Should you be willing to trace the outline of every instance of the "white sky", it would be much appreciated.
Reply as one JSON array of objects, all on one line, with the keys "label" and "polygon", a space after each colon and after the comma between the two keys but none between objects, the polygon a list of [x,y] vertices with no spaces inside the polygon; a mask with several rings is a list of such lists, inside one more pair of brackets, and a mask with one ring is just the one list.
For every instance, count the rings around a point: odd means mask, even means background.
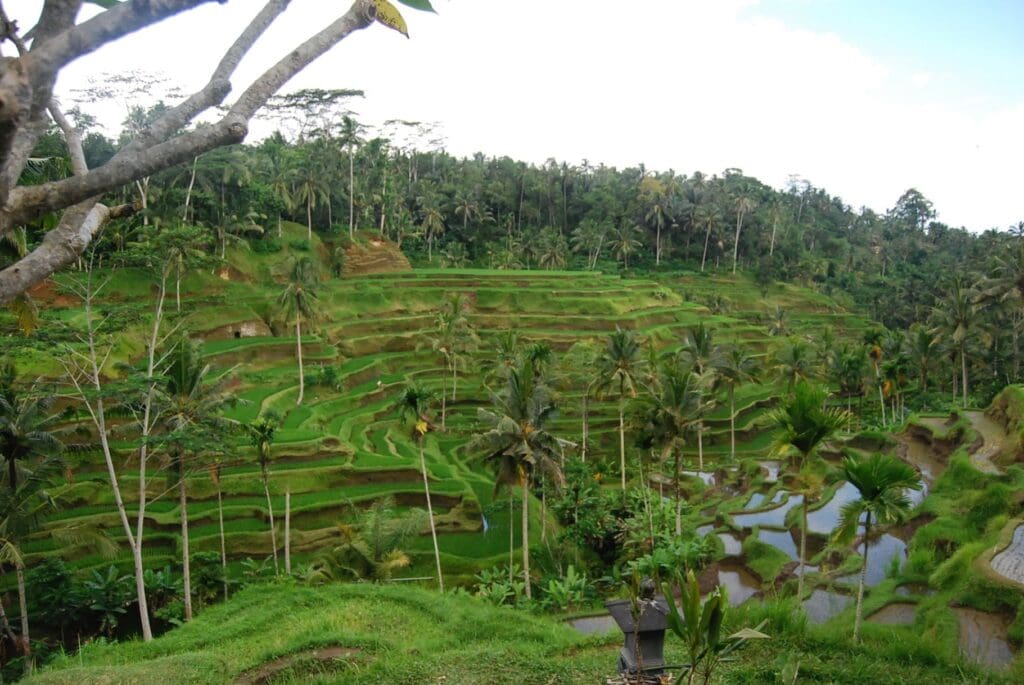
[{"label": "white sky", "polygon": [[[539,163],[550,157],[575,163],[585,160],[621,167],[645,163],[649,169],[717,173],[734,166],[779,188],[795,173],[851,203],[885,211],[908,187],[916,187],[934,202],[942,221],[976,231],[1005,227],[1023,219],[1024,101],[993,97],[950,74],[892,65],[834,34],[798,29],[767,13],[757,0],[434,0],[439,16],[404,8],[412,40],[378,26],[351,36],[286,87],[359,88],[368,96],[352,104],[362,120],[373,123],[392,118],[440,122],[451,153],[502,155]],[[163,73],[187,89],[200,86],[226,47],[262,3],[257,0],[231,0],[223,5],[213,3],[132,36],[77,62],[63,73],[57,90],[64,95],[102,73],[127,68]],[[234,80],[236,92],[298,42],[347,8],[346,0],[293,0],[290,8],[248,58]],[[8,0],[8,13],[27,28],[38,14],[40,0]]]}]

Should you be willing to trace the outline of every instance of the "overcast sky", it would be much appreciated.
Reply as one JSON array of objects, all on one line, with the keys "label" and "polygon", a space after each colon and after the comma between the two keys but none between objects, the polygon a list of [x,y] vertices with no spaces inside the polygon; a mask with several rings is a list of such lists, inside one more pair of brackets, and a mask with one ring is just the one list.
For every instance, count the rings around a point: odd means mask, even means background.
[{"label": "overcast sky", "polygon": [[[622,167],[645,163],[648,168],[714,174],[734,166],[779,188],[795,173],[853,204],[884,211],[909,187],[916,187],[934,202],[941,221],[978,231],[1024,221],[1024,2],[1017,0],[434,0],[437,16],[404,8],[412,40],[378,26],[351,36],[287,86],[364,89],[368,97],[352,104],[362,120],[373,123],[393,118],[440,122],[449,151],[462,156],[478,152],[541,163],[548,158]],[[185,88],[199,87],[234,36],[263,3],[258,0],[233,0],[208,5],[145,30],[81,60],[63,73],[57,89],[66,100],[91,77],[126,68],[162,73]],[[237,91],[296,44],[345,10],[346,0],[293,0],[289,10],[243,64],[234,82]],[[7,0],[7,11],[25,28],[35,22],[41,0]]]}]

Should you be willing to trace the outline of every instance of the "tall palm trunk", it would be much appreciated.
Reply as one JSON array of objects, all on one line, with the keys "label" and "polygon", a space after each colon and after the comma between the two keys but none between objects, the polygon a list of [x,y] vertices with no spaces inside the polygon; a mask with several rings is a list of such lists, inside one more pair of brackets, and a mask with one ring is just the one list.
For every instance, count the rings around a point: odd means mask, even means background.
[{"label": "tall palm trunk", "polygon": [[529,484],[529,476],[528,472],[524,472],[521,477],[522,493],[522,514],[521,518],[522,528],[522,546],[523,574],[525,586],[525,592],[528,600],[532,597],[531,590],[529,560],[529,516],[528,512]]},{"label": "tall palm trunk", "polygon": [[965,345],[962,344],[960,349],[962,380],[962,390],[961,394],[962,398],[962,406],[966,409],[968,405],[968,398],[969,394],[968,387],[968,373],[966,359],[966,352]]},{"label": "tall palm trunk", "polygon": [[697,423],[698,439],[698,447],[699,471],[704,472],[703,453],[703,424],[702,420]]},{"label": "tall palm trunk", "polygon": [[660,265],[661,247],[661,227],[660,223],[656,223],[656,266]]},{"label": "tall palm trunk", "polygon": [[733,268],[731,273],[735,274],[737,270],[738,250],[739,241],[741,233],[743,218],[743,212],[738,212],[737,225],[734,241]]},{"label": "tall palm trunk", "polygon": [[31,647],[28,616],[26,588],[23,562],[17,562],[15,565],[17,581],[17,587],[20,611],[21,615],[20,619],[21,625],[21,638],[24,650],[24,673],[27,675],[32,673],[34,665],[34,660]]},{"label": "tall palm trunk", "polygon": [[187,500],[187,489],[184,468],[183,455],[178,454],[177,458],[180,518],[182,547],[183,585],[184,617],[186,621],[191,621],[193,616],[191,585],[189,539]]},{"label": "tall palm trunk", "polygon": [[862,606],[868,566],[868,556],[871,522],[871,514],[869,510],[866,517],[863,547],[863,561],[859,581],[855,613],[855,620],[853,636],[854,642],[857,642],[859,637],[859,631],[862,620]]},{"label": "tall palm trunk", "polygon": [[224,597],[225,601],[229,598],[229,588],[227,564],[226,549],[226,539],[224,521],[222,491],[220,480],[218,475],[216,484],[218,508],[219,537],[221,557],[223,586]]},{"label": "tall palm trunk", "polygon": [[675,501],[675,533],[677,537],[682,535],[682,500],[680,488],[681,470],[681,455],[679,449],[675,450],[673,481],[673,486]]},{"label": "tall palm trunk", "polygon": [[445,429],[446,415],[446,390],[447,368],[447,363],[443,364],[442,383],[442,390],[441,397],[442,401],[441,414],[441,425],[443,431]]},{"label": "tall palm trunk", "polygon": [[584,394],[582,402],[582,416],[581,439],[581,459],[584,463],[586,460],[586,456],[589,427],[588,414],[589,408],[588,406],[589,392]]},{"label": "tall palm trunk", "polygon": [[285,538],[284,543],[285,569],[286,575],[290,576],[292,571],[291,566],[291,551],[290,538],[291,534],[290,525],[290,487],[285,492],[285,521],[284,532]]},{"label": "tall palm trunk", "polygon": [[805,492],[803,496],[803,500],[801,508],[801,516],[802,520],[800,542],[799,562],[798,571],[799,575],[798,582],[798,590],[797,597],[801,599],[804,586],[806,547],[806,543],[808,524],[808,506],[809,494]]},{"label": "tall palm trunk", "polygon": [[196,179],[198,157],[194,157],[189,183],[187,188],[184,206],[183,217],[182,221],[187,223],[188,219],[192,193]]},{"label": "tall palm trunk", "polygon": [[881,416],[883,426],[886,422],[886,414],[885,409],[884,396],[879,367],[876,361],[874,365],[875,375],[878,382],[880,404]]},{"label": "tall palm trunk", "polygon": [[296,330],[297,344],[296,351],[298,363],[299,377],[299,393],[296,405],[301,405],[304,397],[304,377],[302,353],[301,330],[301,321],[298,315],[296,317]]},{"label": "tall palm trunk", "polygon": [[514,581],[513,569],[514,563],[514,532],[515,528],[513,524],[514,512],[514,499],[511,487],[509,489],[509,517],[508,521],[509,529],[509,580],[510,586]]},{"label": "tall palm trunk", "polygon": [[437,574],[439,591],[444,592],[444,584],[438,543],[435,523],[430,495],[429,482],[423,446],[421,441],[419,449],[420,460],[429,520]]},{"label": "tall palm trunk", "polygon": [[706,260],[707,256],[710,237],[711,231],[711,226],[709,223],[707,227],[706,233],[700,270],[702,274],[705,269]]},{"label": "tall palm trunk", "polygon": [[729,387],[730,409],[730,457],[735,462],[736,454],[735,423],[736,414],[734,397],[735,391],[735,387]]},{"label": "tall palm trunk", "polygon": [[310,190],[310,195],[307,199],[306,205],[307,205],[307,238],[311,243],[312,237],[312,202],[313,204],[312,190]]},{"label": "tall palm trunk", "polygon": [[349,224],[350,240],[354,240],[354,164],[353,145],[349,144],[349,193]]},{"label": "tall palm trunk", "polygon": [[276,539],[276,531],[271,497],[269,491],[268,475],[265,469],[262,475],[263,484],[268,510],[269,522],[272,546],[272,552],[275,570],[275,575],[279,575],[279,570],[278,547]]},{"label": "tall palm trunk", "polygon": [[620,394],[619,409],[619,426],[620,448],[620,459],[621,485],[624,498],[626,493],[626,469],[625,450],[624,427],[624,403]]},{"label": "tall palm trunk", "polygon": [[770,246],[769,257],[772,257],[774,252],[774,247],[776,239],[776,235],[778,223],[778,219],[776,216],[773,220],[771,236],[770,241]]}]

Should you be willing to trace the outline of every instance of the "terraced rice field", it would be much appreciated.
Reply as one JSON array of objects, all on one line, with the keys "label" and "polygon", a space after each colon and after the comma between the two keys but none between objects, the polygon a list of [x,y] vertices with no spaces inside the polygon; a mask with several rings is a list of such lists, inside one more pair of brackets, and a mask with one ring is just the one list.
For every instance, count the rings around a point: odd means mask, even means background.
[{"label": "terraced rice field", "polygon": [[[788,309],[793,333],[816,333],[829,326],[840,336],[859,337],[867,323],[817,293],[788,286],[776,286],[765,299],[752,282],[742,278],[691,276],[647,280],[580,272],[424,270],[324,281],[319,293],[323,313],[318,326],[302,340],[308,383],[304,404],[296,406],[298,384],[293,331],[275,327],[271,315],[279,286],[247,280],[200,280],[185,292],[183,322],[193,335],[206,340],[202,353],[217,374],[230,370],[238,403],[227,416],[242,423],[271,410],[283,418],[272,451],[271,488],[276,518],[280,523],[286,490],[291,492],[293,548],[299,564],[337,537],[337,525],[352,509],[389,495],[402,507],[424,506],[418,451],[390,406],[405,381],[413,378],[438,391],[448,383],[447,431],[430,434],[424,444],[435,508],[440,518],[442,562],[458,577],[507,557],[509,512],[505,495],[495,496],[492,477],[463,447],[476,428],[476,410],[486,396],[484,373],[497,334],[516,329],[524,342],[545,342],[559,353],[582,341],[598,342],[617,327],[635,329],[660,350],[677,349],[686,331],[701,322],[713,328],[717,343],[737,342],[763,356],[776,340],[768,335],[767,317],[778,305]],[[241,437],[227,458],[222,479],[229,556],[234,560],[270,555],[269,516],[251,447]],[[451,294],[465,295],[480,343],[460,377],[456,397],[429,342],[440,305]],[[102,463],[95,455],[79,459],[62,517],[103,527],[116,539],[122,536]],[[178,554],[178,506],[168,478],[154,477],[148,483],[146,556],[148,565],[171,563]],[[761,425],[777,391],[771,385],[742,387],[737,393],[737,456],[741,459],[766,459],[771,439]],[[195,459],[188,482],[193,551],[219,551],[215,488],[202,459]],[[589,458],[617,457],[617,419],[613,400],[593,397],[590,402]],[[706,457],[709,472],[724,465],[729,453],[729,407],[720,404],[707,420]],[[562,438],[580,439],[582,383],[561,383],[560,413],[553,428]],[[120,443],[119,455],[125,466],[120,480],[130,509],[138,500],[132,443]],[[117,295],[118,306],[138,312],[141,320],[151,306],[143,287],[133,286],[132,296]],[[413,542],[413,576],[428,567],[429,536]],[[309,383],[329,364],[339,372],[337,389]],[[715,315],[703,304],[713,295],[726,297],[726,309]],[[53,543],[42,540],[29,548],[30,558],[52,552]],[[267,271],[255,255],[247,255],[238,267]],[[83,566],[110,563],[103,559],[87,557],[77,560]],[[124,354],[137,357],[142,346],[129,341]],[[74,310],[56,310],[55,316],[74,317]]]}]

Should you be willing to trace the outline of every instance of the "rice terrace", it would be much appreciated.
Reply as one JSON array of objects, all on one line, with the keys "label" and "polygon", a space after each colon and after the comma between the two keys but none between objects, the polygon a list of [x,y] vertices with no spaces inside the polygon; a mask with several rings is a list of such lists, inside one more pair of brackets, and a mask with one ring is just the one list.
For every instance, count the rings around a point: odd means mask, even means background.
[{"label": "rice terrace", "polygon": [[[431,31],[474,10],[422,0],[359,0],[334,9],[255,72],[242,59],[263,59],[265,32],[291,32],[281,0],[247,10],[236,2],[29,2],[0,3],[0,457],[0,678],[29,683],[579,683],[613,685],[668,683],[1024,683],[1024,225],[944,224],[940,197],[902,186],[879,213],[793,175],[783,187],[732,167],[710,174],[648,167],[449,151],[436,125],[413,120],[361,121],[355,109],[376,96],[350,87],[285,89],[286,82],[351,48],[366,54]],[[214,27],[230,39],[185,91],[146,71],[108,73],[84,86],[69,64],[114,59],[107,50],[151,34],[158,47],[164,26],[195,26],[197,51]],[[681,16],[774,32],[743,13],[775,11],[641,1]],[[611,20],[596,3],[580,12],[600,26]],[[367,75],[374,85],[407,75]]]}]

